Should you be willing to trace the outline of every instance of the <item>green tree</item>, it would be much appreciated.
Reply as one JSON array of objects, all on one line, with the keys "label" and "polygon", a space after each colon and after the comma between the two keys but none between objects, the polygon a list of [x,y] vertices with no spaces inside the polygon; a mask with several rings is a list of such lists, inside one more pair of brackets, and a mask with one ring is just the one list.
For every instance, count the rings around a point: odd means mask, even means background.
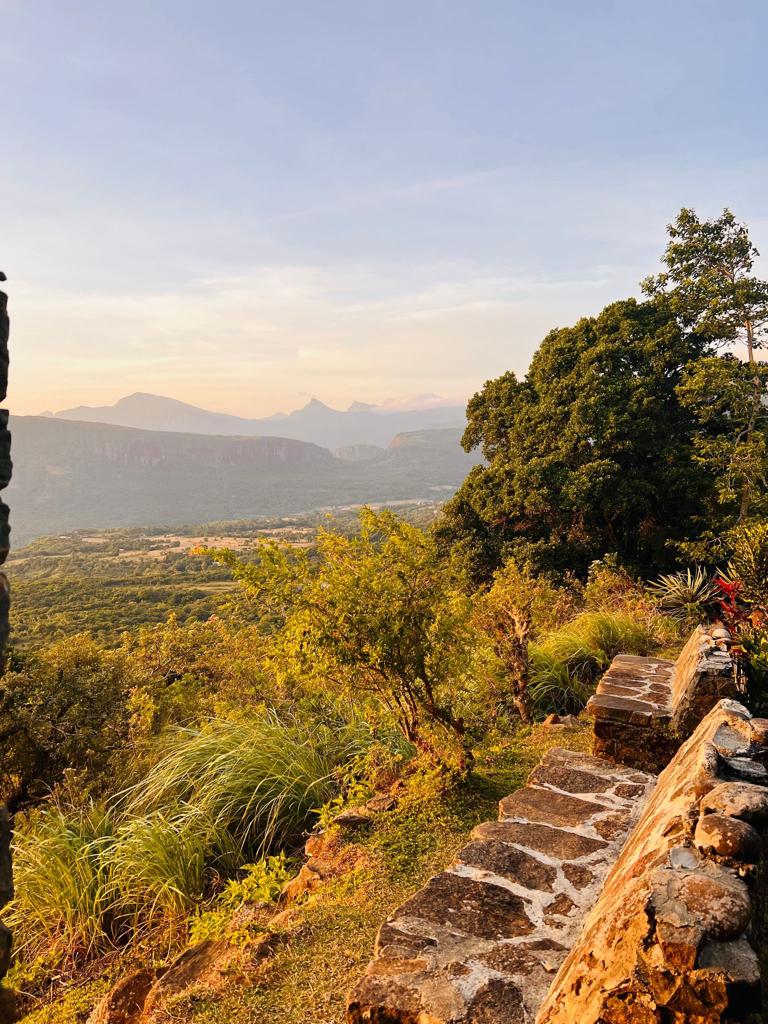
[{"label": "green tree", "polygon": [[684,330],[702,336],[716,349],[741,340],[746,346],[747,373],[740,373],[732,363],[719,366],[713,362],[687,378],[684,393],[689,406],[705,408],[717,378],[716,403],[722,413],[723,402],[731,394],[738,407],[729,431],[721,429],[724,445],[712,445],[709,428],[714,416],[704,416],[701,451],[711,458],[718,455],[711,468],[728,476],[728,490],[738,488],[738,521],[743,524],[749,513],[758,482],[765,474],[765,407],[766,385],[765,364],[758,364],[755,353],[768,339],[768,283],[753,274],[754,259],[760,254],[751,241],[747,226],[738,222],[728,208],[717,218],[701,221],[693,209],[683,208],[673,224],[668,225],[669,242],[662,258],[666,268],[661,274],[647,278],[642,284],[646,294],[664,299]]},{"label": "green tree", "polygon": [[744,524],[748,513],[751,518],[768,515],[768,364],[762,362],[746,363],[730,354],[704,358],[687,366],[677,391],[681,404],[693,414],[697,423],[692,435],[694,458],[712,477],[715,488],[715,502],[704,507],[700,519],[700,537],[692,543],[682,545],[683,549],[696,560],[715,561],[722,557],[728,532],[737,523]]},{"label": "green tree", "polygon": [[589,564],[607,551],[617,552],[622,561],[642,571],[665,566],[673,557],[667,542],[689,536],[694,517],[713,490],[708,472],[692,458],[693,413],[682,406],[677,393],[685,368],[712,350],[708,338],[683,329],[665,302],[627,300],[611,304],[598,317],[584,318],[573,327],[554,330],[544,339],[523,380],[510,373],[489,382],[469,401],[463,446],[468,450],[480,447],[487,463],[473,469],[435,528],[439,542],[456,547],[476,582],[490,581],[494,571],[509,557],[532,564],[532,569],[585,572]]},{"label": "green tree", "polygon": [[229,566],[263,612],[263,621],[272,643],[272,666],[275,673],[308,684],[316,683],[356,700],[371,695],[389,711],[405,737],[427,755],[442,760],[455,748],[462,769],[469,763],[469,737],[459,709],[472,651],[470,599],[458,589],[450,564],[440,558],[433,538],[389,512],[364,509],[360,514],[360,531],[349,537],[328,529],[319,530],[315,551],[266,543],[258,560],[248,564],[228,550],[208,552]]},{"label": "green tree", "polygon": [[127,696],[132,684],[129,665],[122,655],[104,650],[87,634],[79,634],[53,644],[35,655],[13,660],[0,682],[0,737],[3,753],[0,775],[2,797],[13,810],[29,801],[43,796],[62,779],[66,768],[85,773],[97,785],[100,776],[107,771],[115,754],[125,743],[128,732]]}]

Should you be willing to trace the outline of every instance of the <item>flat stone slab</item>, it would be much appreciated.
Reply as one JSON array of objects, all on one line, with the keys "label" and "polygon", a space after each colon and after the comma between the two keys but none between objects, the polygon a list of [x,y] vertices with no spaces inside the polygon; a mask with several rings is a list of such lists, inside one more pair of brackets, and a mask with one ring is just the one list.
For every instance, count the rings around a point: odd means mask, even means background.
[{"label": "flat stone slab", "polygon": [[669,719],[672,714],[672,681],[675,668],[674,662],[663,659],[621,655],[615,658],[599,683],[595,695],[589,700],[589,708],[597,718],[644,725],[655,719]]},{"label": "flat stone slab", "polygon": [[605,877],[617,857],[655,782],[653,776],[597,758],[556,748],[546,754],[523,788],[500,802],[499,821],[480,824],[450,866],[401,906],[379,930],[373,961],[349,998],[348,1022],[456,1024],[512,1024],[532,1021],[555,975],[578,936],[586,914],[595,903]]}]

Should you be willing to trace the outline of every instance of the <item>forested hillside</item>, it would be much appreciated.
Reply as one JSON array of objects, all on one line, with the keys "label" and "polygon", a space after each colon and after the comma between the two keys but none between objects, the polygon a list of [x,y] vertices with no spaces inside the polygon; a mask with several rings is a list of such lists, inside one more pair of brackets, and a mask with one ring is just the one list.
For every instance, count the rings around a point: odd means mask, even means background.
[{"label": "forested hillside", "polygon": [[79,529],[102,529],[112,526],[181,525],[187,522],[291,514],[370,501],[440,500],[451,495],[479,456],[464,453],[459,443],[460,430],[448,429],[398,435],[387,448],[371,452],[362,461],[335,457],[329,450],[313,444],[277,437],[228,437],[155,431],[37,417],[10,417],[16,468],[8,494],[14,509],[14,541],[17,546],[42,535]]}]

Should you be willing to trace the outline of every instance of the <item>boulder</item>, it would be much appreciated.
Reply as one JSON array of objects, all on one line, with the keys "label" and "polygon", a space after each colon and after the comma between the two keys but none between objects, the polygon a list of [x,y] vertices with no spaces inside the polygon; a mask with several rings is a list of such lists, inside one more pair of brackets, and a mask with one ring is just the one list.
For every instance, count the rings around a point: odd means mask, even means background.
[{"label": "boulder", "polygon": [[148,993],[157,980],[161,970],[142,968],[122,977],[99,1002],[88,1018],[87,1024],[138,1024],[142,1016]]}]

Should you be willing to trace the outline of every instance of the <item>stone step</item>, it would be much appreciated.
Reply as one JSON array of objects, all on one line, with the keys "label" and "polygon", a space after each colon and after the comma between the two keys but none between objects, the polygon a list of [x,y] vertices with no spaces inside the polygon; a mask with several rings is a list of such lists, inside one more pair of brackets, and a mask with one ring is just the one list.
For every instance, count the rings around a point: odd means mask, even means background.
[{"label": "stone step", "polygon": [[742,684],[728,649],[729,636],[726,630],[699,626],[694,631],[675,662],[657,658],[620,655],[615,657],[587,705],[595,720],[594,754],[656,773],[662,770],[675,753],[681,740],[691,734],[719,699],[738,696]]},{"label": "stone step", "polygon": [[523,788],[501,801],[498,821],[480,824],[452,864],[398,909],[380,929],[373,961],[351,995],[347,1014],[350,1022],[457,1024],[512,1024],[533,1019],[556,973],[579,934],[585,916],[596,901],[606,874],[616,859],[655,782],[653,776],[597,758],[557,748],[546,754]]}]

